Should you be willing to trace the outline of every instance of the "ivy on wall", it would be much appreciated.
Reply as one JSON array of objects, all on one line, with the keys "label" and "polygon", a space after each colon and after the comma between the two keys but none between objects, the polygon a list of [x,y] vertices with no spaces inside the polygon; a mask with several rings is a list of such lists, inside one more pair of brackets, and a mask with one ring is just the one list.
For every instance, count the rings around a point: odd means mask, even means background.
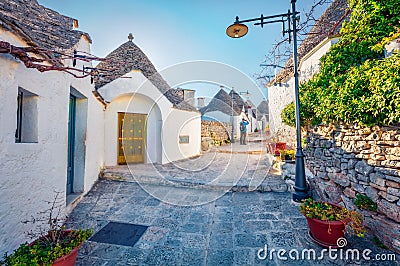
[{"label": "ivy on wall", "polygon": [[[400,0],[349,0],[349,6],[352,10],[350,21],[344,23],[340,33],[340,41],[330,49],[328,53],[321,58],[321,65],[320,72],[307,82],[300,86],[300,114],[302,118],[302,124],[336,123],[341,122],[347,123],[354,122],[367,126],[374,125],[387,125],[400,122],[400,55],[396,54],[388,58],[384,58],[384,47],[386,43],[400,37]],[[294,104],[289,104],[283,111],[281,115],[283,122],[291,126],[295,124],[295,116],[291,115],[294,111]]]}]

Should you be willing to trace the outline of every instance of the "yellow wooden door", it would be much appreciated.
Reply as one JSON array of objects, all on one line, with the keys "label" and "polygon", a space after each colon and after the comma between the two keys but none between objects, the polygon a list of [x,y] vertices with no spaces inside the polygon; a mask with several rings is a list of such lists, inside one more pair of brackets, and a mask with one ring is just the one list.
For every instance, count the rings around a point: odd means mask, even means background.
[{"label": "yellow wooden door", "polygon": [[118,113],[118,126],[119,130],[118,139],[118,164],[141,163],[145,161],[144,156],[145,158],[146,132],[146,121],[147,116],[143,114],[123,113]]}]

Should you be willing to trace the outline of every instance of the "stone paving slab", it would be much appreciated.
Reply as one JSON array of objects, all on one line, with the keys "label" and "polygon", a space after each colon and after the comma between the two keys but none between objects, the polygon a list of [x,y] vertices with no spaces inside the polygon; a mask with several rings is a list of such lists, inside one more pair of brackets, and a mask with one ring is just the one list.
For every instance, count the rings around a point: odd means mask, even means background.
[{"label": "stone paving slab", "polygon": [[273,173],[272,162],[267,155],[264,142],[250,142],[249,145],[241,145],[237,143],[230,145],[215,147],[213,150],[198,157],[167,164],[163,165],[155,164],[140,164],[124,166],[118,166],[108,167],[102,171],[101,177],[106,179],[133,182],[137,183],[178,187],[186,188],[184,187],[214,190],[233,191],[268,191],[283,192],[288,190],[288,186],[281,176]]},{"label": "stone paving slab", "polygon": [[[293,249],[301,252],[303,248],[314,249],[320,253],[322,249],[308,238],[307,225],[296,204],[291,201],[291,194],[287,192],[280,193],[272,192],[228,192],[217,199],[198,206],[178,206],[169,204],[153,197],[136,183],[100,180],[71,213],[68,220],[68,227],[91,227],[97,232],[110,221],[139,224],[150,226],[142,237],[133,247],[129,247],[86,241],[79,252],[77,265],[271,265],[399,265],[399,262],[390,262],[333,260],[326,256],[324,260],[307,261],[278,260],[276,250],[272,258],[259,259],[257,252],[267,245],[268,250],[283,248],[288,252]],[[349,238],[349,248],[371,249],[373,254],[385,254],[393,252],[381,249],[372,244],[369,236],[364,239]],[[215,191],[167,187],[177,197],[200,196],[213,199]],[[165,187],[153,186],[156,190],[165,191]],[[399,253],[396,260],[400,260]]]}]

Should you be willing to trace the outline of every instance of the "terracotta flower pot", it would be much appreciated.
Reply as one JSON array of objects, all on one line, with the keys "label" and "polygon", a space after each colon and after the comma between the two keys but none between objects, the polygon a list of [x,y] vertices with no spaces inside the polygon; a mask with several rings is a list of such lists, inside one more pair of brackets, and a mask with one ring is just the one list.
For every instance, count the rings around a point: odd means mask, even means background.
[{"label": "terracotta flower pot", "polygon": [[322,246],[327,247],[337,248],[337,239],[344,237],[345,227],[345,221],[324,221],[312,218],[306,217],[310,231],[310,236],[314,241]]},{"label": "terracotta flower pot", "polygon": [[78,253],[80,246],[79,246],[74,249],[69,254],[65,255],[53,262],[52,266],[74,266],[77,258]]},{"label": "terracotta flower pot", "polygon": [[[82,246],[80,245],[76,247],[70,252],[70,253],[63,256],[54,261],[52,265],[55,266],[74,266],[76,261],[79,249]],[[72,230],[63,230],[62,232],[67,235],[67,234],[71,233]],[[34,245],[36,241],[34,241],[29,244],[29,246],[30,246]]]}]

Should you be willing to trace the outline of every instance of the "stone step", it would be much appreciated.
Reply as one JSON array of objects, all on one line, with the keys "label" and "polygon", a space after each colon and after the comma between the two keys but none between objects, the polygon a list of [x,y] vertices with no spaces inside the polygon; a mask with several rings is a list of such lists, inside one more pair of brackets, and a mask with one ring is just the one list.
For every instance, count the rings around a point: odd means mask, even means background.
[{"label": "stone step", "polygon": [[264,192],[284,192],[288,191],[288,187],[285,181],[278,177],[267,177],[258,187],[254,188],[249,185],[249,180],[240,180],[235,184],[226,180],[212,183],[199,180],[186,180],[173,178],[169,177],[168,179],[162,178],[155,176],[137,176],[135,177],[131,174],[124,171],[120,172],[112,171],[105,169],[100,176],[100,178],[110,180],[128,182],[132,182],[140,184],[146,184],[168,186],[175,187],[199,189],[215,190],[219,190],[237,192],[249,192],[253,191]]}]

